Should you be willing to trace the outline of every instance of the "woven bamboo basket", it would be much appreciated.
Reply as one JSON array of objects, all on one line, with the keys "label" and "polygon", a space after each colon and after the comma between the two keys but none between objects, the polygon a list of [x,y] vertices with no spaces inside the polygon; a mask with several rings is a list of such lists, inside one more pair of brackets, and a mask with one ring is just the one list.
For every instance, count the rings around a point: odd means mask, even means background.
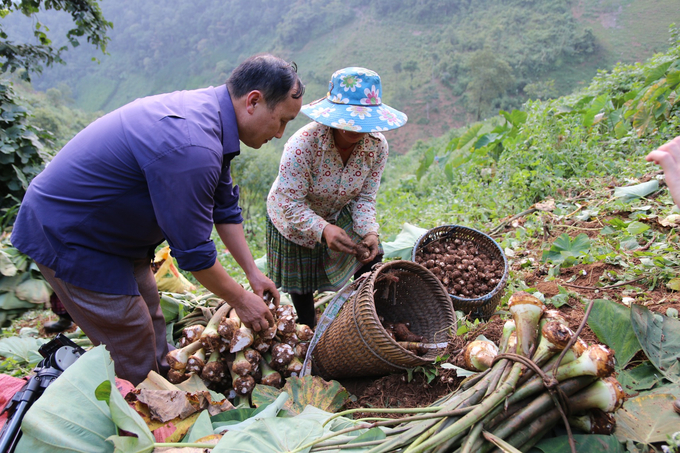
[{"label": "woven bamboo basket", "polygon": [[433,363],[436,357],[442,353],[443,349],[429,349],[425,355],[420,356],[400,346],[386,331],[381,322],[380,317],[387,322],[410,322],[410,330],[414,333],[423,336],[426,343],[444,343],[448,341],[449,329],[455,324],[455,316],[451,301],[445,289],[432,273],[424,267],[411,261],[400,260],[385,263],[375,268],[343,306],[337,316],[322,335],[312,354],[315,373],[327,379],[336,379],[346,377],[379,376]]},{"label": "woven bamboo basket", "polygon": [[493,259],[498,261],[502,261],[504,270],[502,278],[490,292],[478,298],[467,299],[449,293],[455,310],[464,312],[472,319],[477,318],[486,320],[492,316],[501,300],[507,281],[509,272],[507,259],[503,250],[495,240],[484,233],[469,227],[454,225],[444,225],[432,229],[421,236],[414,246],[411,259],[415,262],[416,252],[434,241],[449,238],[471,241]]}]

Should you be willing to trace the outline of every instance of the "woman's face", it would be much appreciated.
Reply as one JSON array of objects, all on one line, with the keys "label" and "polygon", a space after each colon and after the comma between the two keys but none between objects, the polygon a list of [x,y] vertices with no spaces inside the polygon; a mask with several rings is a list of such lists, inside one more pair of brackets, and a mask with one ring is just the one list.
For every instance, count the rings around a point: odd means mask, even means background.
[{"label": "woman's face", "polygon": [[347,142],[348,143],[355,144],[359,142],[366,134],[367,133],[355,132],[353,131],[339,130],[339,134],[342,136],[343,140]]}]

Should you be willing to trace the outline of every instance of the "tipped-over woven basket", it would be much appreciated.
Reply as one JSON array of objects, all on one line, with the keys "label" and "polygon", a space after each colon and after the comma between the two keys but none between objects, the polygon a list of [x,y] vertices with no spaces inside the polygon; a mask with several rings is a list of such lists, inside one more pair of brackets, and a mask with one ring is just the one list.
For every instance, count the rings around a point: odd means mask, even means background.
[{"label": "tipped-over woven basket", "polygon": [[380,318],[387,322],[409,322],[411,332],[424,337],[423,343],[441,343],[445,345],[448,341],[449,329],[455,324],[455,316],[451,301],[445,289],[432,273],[422,266],[410,261],[399,260],[385,263],[374,268],[360,285],[358,290],[348,298],[337,316],[323,334],[312,352],[316,373],[327,379],[335,379],[345,377],[378,376],[432,363],[445,347],[438,349],[428,349],[426,354],[419,356],[401,346],[389,336],[382,324]]},{"label": "tipped-over woven basket", "polygon": [[503,265],[503,276],[491,291],[480,297],[467,299],[456,295],[450,294],[455,310],[461,311],[467,314],[472,318],[488,319],[492,316],[502,297],[508,278],[508,263],[503,250],[495,240],[486,234],[472,228],[456,225],[444,225],[432,229],[421,236],[414,246],[411,259],[416,262],[416,253],[434,241],[445,239],[458,239],[470,241],[495,261],[501,261]]}]

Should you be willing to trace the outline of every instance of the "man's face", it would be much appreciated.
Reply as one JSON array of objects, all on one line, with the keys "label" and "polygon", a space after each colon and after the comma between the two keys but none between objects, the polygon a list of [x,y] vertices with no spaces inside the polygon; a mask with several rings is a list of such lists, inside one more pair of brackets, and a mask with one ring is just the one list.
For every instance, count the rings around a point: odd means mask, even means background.
[{"label": "man's face", "polygon": [[281,138],[285,130],[286,125],[298,115],[302,105],[302,98],[294,99],[289,95],[285,100],[276,105],[275,109],[270,109],[263,99],[256,100],[251,106],[251,113],[246,133],[240,137],[241,141],[248,146],[256,149],[261,147],[265,143],[274,138]]}]

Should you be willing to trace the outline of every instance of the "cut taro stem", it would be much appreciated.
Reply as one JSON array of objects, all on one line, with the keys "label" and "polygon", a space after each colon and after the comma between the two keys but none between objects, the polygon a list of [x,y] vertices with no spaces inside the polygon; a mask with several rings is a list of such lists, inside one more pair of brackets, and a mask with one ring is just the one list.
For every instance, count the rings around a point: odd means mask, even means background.
[{"label": "cut taro stem", "polygon": [[545,306],[539,299],[532,295],[522,291],[518,291],[511,295],[508,301],[508,305],[516,325],[517,337],[518,344],[517,353],[525,357],[530,358],[536,345],[536,340],[538,333],[538,326],[540,318],[545,310]]},{"label": "cut taro stem", "polygon": [[202,348],[202,344],[199,340],[182,348],[171,351],[166,355],[166,359],[170,367],[176,370],[184,370],[187,365],[188,358]]},{"label": "cut taro stem", "polygon": [[199,338],[203,348],[205,349],[206,353],[210,353],[220,348],[220,335],[217,329],[222,319],[229,311],[232,308],[226,302],[218,308],[212,316]]}]

